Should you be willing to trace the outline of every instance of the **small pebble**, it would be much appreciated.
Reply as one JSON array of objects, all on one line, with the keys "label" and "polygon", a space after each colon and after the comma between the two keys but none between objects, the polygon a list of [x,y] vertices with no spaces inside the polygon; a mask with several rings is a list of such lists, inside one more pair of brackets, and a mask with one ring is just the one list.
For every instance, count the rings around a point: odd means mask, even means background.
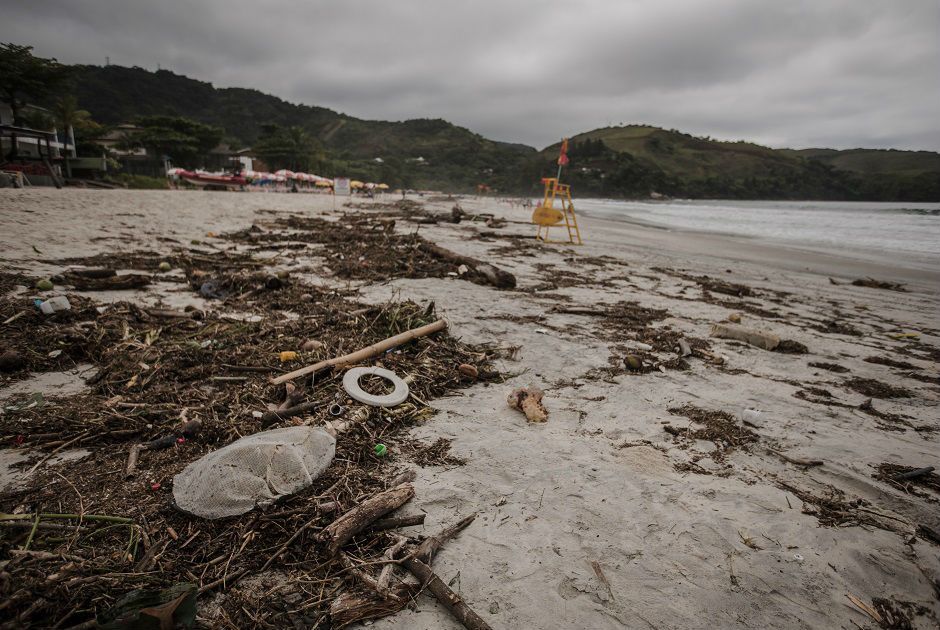
[{"label": "small pebble", "polygon": [[48,291],[54,288],[53,282],[49,278],[44,278],[37,281],[35,286],[39,290],[44,291]]},{"label": "small pebble", "polygon": [[324,343],[312,339],[308,339],[302,346],[302,350],[306,352],[314,351],[320,349],[324,347]]},{"label": "small pebble", "polygon": [[164,261],[159,264],[159,270],[162,272],[169,272],[172,268],[169,262]]},{"label": "small pebble", "polygon": [[643,363],[642,359],[635,355],[629,354],[624,357],[624,363],[627,368],[633,371],[640,371],[643,367]]},{"label": "small pebble", "polygon": [[468,364],[461,364],[458,368],[459,372],[464,376],[471,379],[476,379],[478,376],[478,370],[475,366]]}]

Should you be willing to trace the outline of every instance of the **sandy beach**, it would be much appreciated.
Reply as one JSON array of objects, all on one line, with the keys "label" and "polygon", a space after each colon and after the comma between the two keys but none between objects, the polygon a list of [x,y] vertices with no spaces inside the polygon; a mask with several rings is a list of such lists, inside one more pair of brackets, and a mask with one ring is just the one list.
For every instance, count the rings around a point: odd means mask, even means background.
[{"label": "sandy beach", "polygon": [[[348,293],[366,304],[382,304],[393,298],[434,305],[459,341],[515,349],[496,364],[506,381],[479,383],[427,402],[437,411],[410,434],[426,444],[444,438],[461,464],[421,466],[402,454],[390,463],[417,471],[413,509],[426,512],[425,534],[461,515],[479,514],[466,532],[446,545],[434,563],[435,572],[494,628],[873,628],[892,611],[901,611],[916,628],[936,628],[940,617],[940,483],[934,473],[908,481],[891,480],[898,467],[940,467],[940,271],[870,262],[831,253],[812,253],[730,237],[680,232],[581,216],[582,246],[538,244],[526,210],[492,197],[409,197],[441,222],[420,224],[399,216],[393,228],[515,274],[517,288],[504,291],[453,276],[372,280],[341,279],[319,246],[252,248],[222,236],[253,226],[265,234],[275,219],[318,216],[344,223],[343,213],[379,214],[401,198],[336,200],[327,195],[29,189],[0,191],[0,263],[4,272],[35,278],[59,274],[68,266],[50,261],[112,253],[155,252],[163,256],[193,247],[206,256],[245,252],[314,286]],[[157,279],[142,290],[58,292],[107,302],[122,300],[150,307],[219,309],[184,282]],[[0,406],[39,389],[47,395],[76,395],[75,380],[59,375],[89,369],[77,362],[52,374],[0,376]],[[414,606],[373,623],[378,628],[448,629],[461,627],[435,600],[422,593]],[[200,598],[200,616],[207,620],[232,597],[258,598],[270,581],[290,579],[291,566]],[[771,332],[788,341],[791,352],[774,352],[710,334],[730,316],[745,327]],[[505,402],[511,389],[532,384],[544,389],[548,422],[532,423]],[[2,472],[7,491],[28,487],[21,463]],[[905,285],[903,291],[852,285],[865,276]],[[472,219],[483,212],[510,222],[497,228]],[[4,465],[30,455],[4,445]],[[459,223],[446,222],[456,203],[470,216]],[[45,467],[68,476],[69,460],[54,460]],[[25,305],[38,291],[30,287],[13,289]],[[678,337],[689,341],[692,354],[676,353]],[[114,468],[103,479],[118,484],[121,471]],[[643,367],[633,370],[623,361],[633,355]]]}]

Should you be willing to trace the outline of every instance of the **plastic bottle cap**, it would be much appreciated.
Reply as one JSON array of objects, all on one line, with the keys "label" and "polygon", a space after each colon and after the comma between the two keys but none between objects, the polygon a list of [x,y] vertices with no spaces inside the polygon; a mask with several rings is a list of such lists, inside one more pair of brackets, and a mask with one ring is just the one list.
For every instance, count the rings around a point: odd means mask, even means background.
[{"label": "plastic bottle cap", "polygon": [[380,443],[375,445],[374,450],[375,454],[380,457],[385,455],[387,453],[387,449],[386,445]]}]

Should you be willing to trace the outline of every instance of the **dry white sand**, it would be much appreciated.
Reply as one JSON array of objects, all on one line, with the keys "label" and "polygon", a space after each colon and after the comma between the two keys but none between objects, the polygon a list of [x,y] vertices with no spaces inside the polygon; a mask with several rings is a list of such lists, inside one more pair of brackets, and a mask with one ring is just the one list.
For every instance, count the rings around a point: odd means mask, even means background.
[{"label": "dry white sand", "polygon": [[[448,437],[466,466],[419,469],[414,507],[428,511],[428,532],[460,515],[479,512],[478,520],[434,561],[437,572],[496,628],[865,628],[877,626],[849,600],[881,597],[923,605],[934,618],[918,617],[919,627],[931,627],[940,615],[940,604],[930,580],[940,578],[940,547],[912,534],[919,524],[940,531],[940,496],[927,490],[917,497],[871,477],[880,462],[939,467],[938,433],[911,430],[885,431],[873,417],[854,408],[866,398],[843,386],[847,376],[867,377],[911,389],[913,397],[874,401],[876,408],[908,416],[910,424],[940,428],[938,384],[913,379],[904,371],[863,361],[878,355],[908,361],[936,379],[940,329],[940,273],[874,265],[833,255],[810,254],[733,239],[677,233],[582,217],[583,247],[553,246],[507,253],[508,240],[468,240],[480,224],[421,226],[421,234],[445,247],[491,261],[515,273],[523,290],[559,279],[558,272],[575,271],[584,281],[549,291],[571,298],[565,305],[591,307],[626,300],[669,311],[670,317],[659,323],[700,338],[733,310],[701,300],[701,288],[665,269],[745,284],[761,292],[746,303],[781,314],[777,320],[745,314],[743,324],[765,328],[809,346],[809,355],[779,354],[712,338],[713,349],[727,358],[725,370],[691,358],[691,370],[606,377],[597,370],[625,353],[630,339],[605,340],[599,318],[551,313],[559,299],[538,292],[498,291],[456,279],[400,280],[361,288],[362,300],[379,302],[396,293],[419,302],[434,300],[455,334],[469,341],[521,347],[517,361],[504,361],[502,370],[516,375],[504,386],[478,386],[432,404],[441,411],[415,433],[422,438]],[[114,250],[167,250],[214,232],[237,229],[263,218],[262,209],[314,213],[330,209],[332,199],[315,195],[55,190],[0,191],[0,258],[4,267],[37,273],[57,270],[42,260]],[[685,429],[689,422],[666,411],[686,403],[737,414],[745,407],[759,408],[759,442],[717,464],[708,455],[715,445],[698,440],[685,449],[663,430],[663,422]],[[822,496],[832,486],[845,494],[845,500],[863,499],[863,516],[883,526],[820,527],[817,517],[784,484]],[[382,628],[454,628],[459,626],[432,599],[422,596],[416,608],[375,623]],[[548,423],[533,426],[504,402],[511,386],[533,383],[545,388]],[[463,209],[526,221],[526,213],[493,199],[460,199]],[[831,283],[868,275],[907,281],[911,291],[902,293]],[[133,298],[175,304],[190,300],[169,282]],[[806,386],[827,389],[842,408],[793,397]],[[862,336],[820,332],[809,327],[836,319],[853,325]],[[824,466],[806,468],[781,460],[767,446],[799,458],[824,460]],[[809,361],[838,363],[851,371],[842,375],[807,366]],[[626,264],[584,265],[585,257],[610,256]],[[498,232],[532,234],[535,227],[512,224]],[[890,333],[920,331],[916,342],[891,339]],[[678,471],[675,466],[694,461],[708,474]],[[282,254],[282,263],[310,262],[293,250]],[[452,201],[427,205],[448,212]],[[326,276],[308,279],[327,284],[340,281]],[[537,324],[511,321],[534,314]]]}]

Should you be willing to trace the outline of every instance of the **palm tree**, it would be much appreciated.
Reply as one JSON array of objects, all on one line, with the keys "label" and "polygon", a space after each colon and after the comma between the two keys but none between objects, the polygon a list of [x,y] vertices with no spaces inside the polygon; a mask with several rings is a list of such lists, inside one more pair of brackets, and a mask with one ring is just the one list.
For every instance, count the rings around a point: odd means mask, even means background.
[{"label": "palm tree", "polygon": [[67,95],[59,98],[55,106],[54,111],[57,121],[66,132],[68,136],[69,143],[72,148],[72,157],[76,157],[74,129],[76,126],[81,127],[87,124],[90,120],[91,116],[89,112],[85,110],[78,109],[77,98],[73,95]]}]

